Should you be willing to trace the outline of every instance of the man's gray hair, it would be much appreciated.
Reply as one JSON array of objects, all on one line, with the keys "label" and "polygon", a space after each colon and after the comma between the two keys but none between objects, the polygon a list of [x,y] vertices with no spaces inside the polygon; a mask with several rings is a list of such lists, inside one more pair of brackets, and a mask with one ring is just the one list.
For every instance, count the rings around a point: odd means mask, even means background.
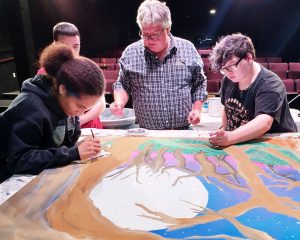
[{"label": "man's gray hair", "polygon": [[221,37],[219,40],[213,48],[209,58],[211,63],[211,68],[216,71],[221,69],[221,67],[225,65],[227,61],[228,61],[233,57],[235,56],[239,58],[245,58],[249,52],[252,56],[254,60],[256,55],[255,53],[255,49],[252,40],[247,36],[240,33],[235,33],[233,34]]},{"label": "man's gray hair", "polygon": [[161,25],[164,29],[169,28],[171,28],[172,23],[170,10],[168,6],[166,6],[166,4],[167,3],[156,0],[145,0],[140,6],[138,10],[138,12],[136,20],[138,25],[141,30],[143,26],[152,25],[157,25],[155,24]]}]

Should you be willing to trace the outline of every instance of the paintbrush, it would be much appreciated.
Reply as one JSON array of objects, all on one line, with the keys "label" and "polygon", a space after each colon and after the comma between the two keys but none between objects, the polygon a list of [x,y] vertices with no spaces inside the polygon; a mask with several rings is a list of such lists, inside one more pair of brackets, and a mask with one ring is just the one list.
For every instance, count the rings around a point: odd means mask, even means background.
[{"label": "paintbrush", "polygon": [[[222,125],[217,129],[222,129],[224,125]],[[207,139],[210,140],[210,139],[211,138]]]},{"label": "paintbrush", "polygon": [[92,129],[90,129],[91,131],[92,137],[95,138],[94,134]]}]

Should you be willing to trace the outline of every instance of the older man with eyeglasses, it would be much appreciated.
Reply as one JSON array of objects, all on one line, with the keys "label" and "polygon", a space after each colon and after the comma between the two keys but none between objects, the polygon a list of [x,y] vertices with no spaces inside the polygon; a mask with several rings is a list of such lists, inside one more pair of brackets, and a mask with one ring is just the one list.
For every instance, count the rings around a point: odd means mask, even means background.
[{"label": "older man with eyeglasses", "polygon": [[145,0],[138,9],[137,22],[140,28],[140,40],[128,46],[123,53],[119,61],[120,69],[118,80],[114,85],[114,101],[111,105],[111,109],[114,114],[122,114],[123,108],[127,102],[130,94],[132,95],[133,104],[137,120],[140,127],[151,129],[188,129],[189,123],[196,124],[200,121],[200,115],[203,102],[207,98],[206,85],[206,78],[203,71],[203,62],[192,43],[186,40],[171,35],[171,15],[166,3],[155,0]]},{"label": "older man with eyeglasses", "polygon": [[278,76],[255,61],[255,50],[251,39],[244,35],[238,33],[222,37],[216,44],[211,53],[210,58],[212,69],[220,71],[224,76],[221,88],[221,101],[224,106],[224,111],[222,117],[222,128],[212,133],[210,137],[210,143],[219,146],[226,146],[250,140],[259,137],[267,132],[297,132],[297,128],[289,109],[285,87],[282,81]]}]

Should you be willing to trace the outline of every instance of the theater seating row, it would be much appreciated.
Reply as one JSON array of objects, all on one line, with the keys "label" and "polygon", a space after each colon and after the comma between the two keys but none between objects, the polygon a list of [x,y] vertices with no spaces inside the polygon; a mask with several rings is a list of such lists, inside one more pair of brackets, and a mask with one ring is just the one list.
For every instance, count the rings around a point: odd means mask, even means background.
[{"label": "theater seating row", "polygon": [[97,58],[89,58],[98,64],[99,65],[101,69],[106,70],[117,70],[119,69],[118,60],[120,58],[111,58],[107,57],[99,58],[95,57]]},{"label": "theater seating row", "polygon": [[[283,62],[282,59],[282,57],[274,56],[270,56],[266,57],[262,56],[263,57],[256,57],[255,60],[256,62],[263,63],[279,63]],[[197,49],[198,53],[200,54],[202,58],[208,58],[212,50],[210,49]]]},{"label": "theater seating row", "polygon": [[[299,84],[297,79],[300,79],[300,62],[278,63],[273,63],[275,62],[270,63],[264,62],[266,63],[259,63],[268,69],[272,71],[280,77],[285,85],[288,93],[291,93],[299,91]],[[219,72],[212,71],[210,68],[210,64],[208,59],[203,57],[205,75],[207,76],[208,84],[207,88],[209,92],[217,92],[220,87],[220,83],[223,78],[223,75]]]},{"label": "theater seating row", "polygon": [[[261,62],[260,64],[269,69],[278,75],[283,81],[286,87],[287,92],[291,93],[295,92],[300,91],[299,81],[300,77],[300,62],[288,62],[290,63],[285,62]],[[107,84],[106,89],[107,92],[112,92],[112,84],[117,80],[119,68],[118,61],[119,58],[90,58],[94,61],[102,68],[106,79]],[[221,73],[210,70],[210,63],[208,58],[202,58],[204,64],[204,68],[205,74],[207,78],[207,89],[209,93],[215,93],[219,91],[221,83],[223,76]],[[259,60],[266,60],[266,58],[255,58]],[[276,60],[274,57],[271,59]],[[279,61],[279,57],[276,58]],[[210,53],[206,52],[208,54]]]},{"label": "theater seating row", "polygon": [[[276,63],[268,63],[264,62],[266,63],[260,63],[261,65],[277,74],[281,79],[296,79],[300,78],[300,62],[292,62],[286,63],[288,62]],[[204,70],[207,74],[208,76],[206,77],[213,79],[221,79],[222,77],[223,76],[219,73],[212,73],[212,72],[210,68],[210,64],[207,58],[203,58],[204,66]]]},{"label": "theater seating row", "polygon": [[[118,76],[118,70],[103,70],[104,75],[106,80],[106,91],[107,93],[111,93],[112,91],[112,87],[113,83],[117,80]],[[300,79],[282,79],[283,82],[286,87],[286,89],[287,93],[291,93],[300,92]],[[219,91],[221,84],[222,79],[209,79],[208,77],[207,86],[207,91],[210,93],[215,93],[219,92]]]},{"label": "theater seating row", "polygon": [[[288,94],[291,93],[295,94],[296,93],[300,93],[300,79],[284,79],[282,80],[286,88],[286,90]],[[208,93],[218,93],[221,85],[221,81],[223,80],[215,79],[211,79],[207,81],[207,89]]]}]

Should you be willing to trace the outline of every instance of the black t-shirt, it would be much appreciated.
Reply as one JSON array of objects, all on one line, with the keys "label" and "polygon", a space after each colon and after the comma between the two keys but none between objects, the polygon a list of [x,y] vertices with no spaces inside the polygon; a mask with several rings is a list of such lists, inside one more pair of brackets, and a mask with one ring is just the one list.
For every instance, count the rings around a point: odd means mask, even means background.
[{"label": "black t-shirt", "polygon": [[288,104],[285,87],[281,79],[274,73],[261,66],[261,70],[253,83],[245,90],[241,91],[239,88],[238,83],[235,83],[226,77],[222,80],[221,95],[221,101],[225,108],[227,120],[227,129],[225,130],[231,131],[245,124],[261,114],[266,114],[274,118],[273,123],[269,132],[297,132],[297,127],[291,115]]}]

